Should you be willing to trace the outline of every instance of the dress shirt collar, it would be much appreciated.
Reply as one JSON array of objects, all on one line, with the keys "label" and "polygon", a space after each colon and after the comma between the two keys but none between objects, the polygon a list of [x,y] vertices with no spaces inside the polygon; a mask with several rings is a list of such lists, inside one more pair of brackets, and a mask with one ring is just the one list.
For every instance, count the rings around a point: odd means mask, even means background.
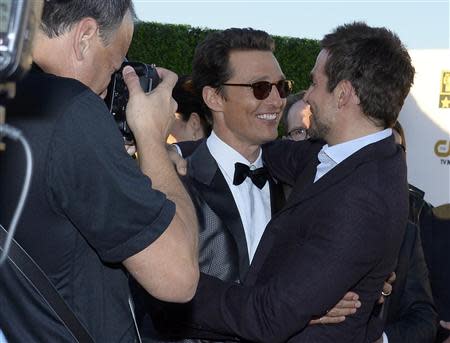
[{"label": "dress shirt collar", "polygon": [[344,160],[359,150],[368,145],[379,141],[388,137],[392,134],[392,130],[393,129],[389,128],[384,130],[368,135],[349,141],[331,146],[331,147],[327,144],[322,147],[323,152],[337,164],[341,163]]},{"label": "dress shirt collar", "polygon": [[258,168],[263,166],[262,159],[262,150],[260,149],[258,157],[255,162],[251,163],[237,151],[227,144],[216,135],[214,131],[212,131],[206,142],[208,148],[211,154],[221,169],[226,175],[229,179],[233,180],[234,173],[235,169],[235,163],[239,162],[249,166],[252,169]]},{"label": "dress shirt collar", "polygon": [[337,165],[356,152],[366,146],[386,138],[392,135],[392,129],[389,128],[384,130],[349,141],[335,145],[330,147],[328,144],[324,145],[318,154],[319,166],[318,164],[314,182],[316,182]]}]

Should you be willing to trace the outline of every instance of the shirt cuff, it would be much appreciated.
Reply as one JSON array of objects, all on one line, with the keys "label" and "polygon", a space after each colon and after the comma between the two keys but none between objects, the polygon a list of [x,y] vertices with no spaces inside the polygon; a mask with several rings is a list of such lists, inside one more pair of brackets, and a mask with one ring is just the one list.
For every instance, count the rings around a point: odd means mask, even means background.
[{"label": "shirt cuff", "polygon": [[182,157],[183,157],[182,151],[181,150],[179,146],[175,143],[171,144],[170,145],[175,147],[178,154]]}]

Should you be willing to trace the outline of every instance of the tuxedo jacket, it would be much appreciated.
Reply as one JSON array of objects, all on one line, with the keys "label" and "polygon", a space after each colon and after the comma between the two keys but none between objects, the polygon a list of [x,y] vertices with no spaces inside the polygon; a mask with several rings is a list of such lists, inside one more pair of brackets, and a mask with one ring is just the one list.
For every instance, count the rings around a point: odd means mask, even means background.
[{"label": "tuxedo jacket", "polygon": [[[215,276],[223,280],[240,282],[244,279],[250,265],[246,240],[244,229],[237,206],[227,183],[215,160],[210,153],[205,140],[188,159],[188,176],[183,181],[195,206],[199,223],[199,262],[201,271],[209,275]],[[282,187],[269,178],[271,200],[272,214],[281,209],[284,202]]]},{"label": "tuxedo jacket", "polygon": [[[365,342],[369,336],[368,325],[374,306],[380,295],[384,281],[394,269],[407,222],[408,210],[406,167],[404,153],[391,136],[378,142],[368,145],[347,158],[317,181],[313,183],[318,163],[317,154],[322,145],[310,141],[298,142],[280,141],[269,144],[263,151],[263,156],[272,173],[286,183],[295,183],[293,190],[284,208],[273,217],[263,235],[243,285],[224,282],[202,273],[196,295],[190,304],[194,309],[190,320],[195,327],[239,337],[249,341],[274,343],[279,342]],[[340,324],[306,326],[313,317],[323,315],[337,303],[349,289],[359,294],[363,306],[353,315],[349,316]]]},{"label": "tuxedo jacket", "polygon": [[[188,159],[188,175],[182,178],[184,184],[187,189],[194,204],[199,223],[199,265],[202,272],[227,281],[241,282],[245,277],[250,265],[248,251],[244,229],[239,212],[230,189],[214,158],[209,151],[204,139]],[[158,332],[152,336],[171,337],[190,337],[203,336],[187,332],[182,328],[180,317],[188,314],[183,312],[189,308],[179,305],[171,305],[160,302],[154,302],[148,305],[152,307],[153,324]],[[269,178],[272,214],[281,209],[284,202],[282,186]],[[153,342],[158,341],[154,337]]]},{"label": "tuxedo jacket", "polygon": [[196,149],[202,142],[207,140],[203,138],[195,141],[183,141],[175,143],[178,147],[180,150],[183,158],[187,158],[193,154]]}]

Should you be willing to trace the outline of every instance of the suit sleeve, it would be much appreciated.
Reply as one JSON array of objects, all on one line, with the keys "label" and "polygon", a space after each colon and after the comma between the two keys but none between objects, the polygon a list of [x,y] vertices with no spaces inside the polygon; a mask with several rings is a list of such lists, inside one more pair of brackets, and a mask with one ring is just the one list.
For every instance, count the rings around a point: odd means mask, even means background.
[{"label": "suit sleeve", "polygon": [[292,186],[295,182],[297,177],[312,158],[315,158],[322,145],[317,142],[306,141],[296,142],[289,140],[277,140],[263,145],[263,160],[270,173],[274,178]]},{"label": "suit sleeve", "polygon": [[411,252],[405,287],[400,299],[399,308],[400,313],[396,321],[388,324],[385,330],[390,343],[399,343],[403,342],[418,343],[430,343],[434,342],[437,328],[437,314],[435,310],[428,275],[428,271],[426,265],[418,229],[415,225],[412,224],[408,229],[414,230],[414,244]]},{"label": "suit sleeve", "polygon": [[[239,337],[250,341],[274,343],[287,341],[291,336],[303,330],[313,316],[323,314],[340,300],[344,294],[356,284],[383,258],[386,239],[385,232],[379,228],[387,228],[387,212],[380,200],[371,192],[356,188],[347,190],[338,204],[329,210],[328,215],[319,218],[307,239],[296,241],[296,236],[289,241],[275,247],[267,259],[276,258],[276,254],[283,250],[283,260],[272,270],[276,270],[270,278],[252,288],[230,283],[223,283],[218,279],[202,274],[196,295],[191,303],[193,307],[191,320],[200,328]],[[370,312],[379,295],[379,291],[371,296],[359,311]],[[281,229],[275,227],[272,231]]]}]

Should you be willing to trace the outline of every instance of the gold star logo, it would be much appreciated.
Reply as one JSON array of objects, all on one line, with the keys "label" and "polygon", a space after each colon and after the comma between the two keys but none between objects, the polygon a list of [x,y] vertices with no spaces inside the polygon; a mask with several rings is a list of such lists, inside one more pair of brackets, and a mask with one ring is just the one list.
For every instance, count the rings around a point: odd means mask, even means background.
[{"label": "gold star logo", "polygon": [[441,101],[441,106],[442,104],[441,108],[449,108],[450,106],[450,101],[449,97],[445,96]]}]

